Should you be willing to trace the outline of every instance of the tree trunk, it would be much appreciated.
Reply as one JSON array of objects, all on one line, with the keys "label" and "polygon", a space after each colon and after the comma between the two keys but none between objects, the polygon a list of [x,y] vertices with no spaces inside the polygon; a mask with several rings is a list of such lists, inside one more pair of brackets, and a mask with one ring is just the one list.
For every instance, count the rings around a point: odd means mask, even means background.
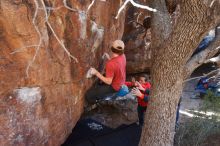
[{"label": "tree trunk", "polygon": [[[152,17],[151,24],[151,32],[154,32],[152,33],[151,34],[152,39],[151,43],[151,47],[156,48],[160,46],[169,36],[172,30],[171,20],[168,12],[166,7],[166,3],[165,0],[151,0],[151,6],[159,11],[157,13],[153,13],[151,17]],[[155,56],[155,52],[154,50],[154,54]]]},{"label": "tree trunk", "polygon": [[145,123],[143,128],[140,142],[139,146],[169,146],[173,145],[176,110],[178,102],[182,88],[183,76],[183,72],[184,66],[191,55],[194,49],[196,48],[203,37],[213,24],[209,18],[212,14],[208,12],[210,9],[200,0],[184,0],[180,3],[181,9],[181,15],[172,33],[166,42],[162,47],[157,49],[157,53],[152,67],[152,79],[153,83],[152,89],[151,100],[150,98],[148,109],[145,116]]}]

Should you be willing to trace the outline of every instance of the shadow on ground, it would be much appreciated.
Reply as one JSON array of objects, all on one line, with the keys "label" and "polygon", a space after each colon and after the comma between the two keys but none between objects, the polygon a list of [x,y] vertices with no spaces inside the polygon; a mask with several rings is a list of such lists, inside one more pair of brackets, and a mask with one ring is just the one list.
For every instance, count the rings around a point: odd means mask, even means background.
[{"label": "shadow on ground", "polygon": [[138,146],[139,141],[141,133],[141,127],[135,123],[130,125],[123,125],[115,129],[110,128],[103,125],[91,119],[84,119],[79,121],[73,130],[71,135],[70,135],[66,141],[62,146]]}]

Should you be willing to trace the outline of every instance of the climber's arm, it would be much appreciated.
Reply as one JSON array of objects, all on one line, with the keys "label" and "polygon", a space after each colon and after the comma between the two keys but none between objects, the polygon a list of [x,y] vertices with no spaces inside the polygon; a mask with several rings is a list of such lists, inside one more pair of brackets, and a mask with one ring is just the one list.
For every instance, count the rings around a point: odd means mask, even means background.
[{"label": "climber's arm", "polygon": [[109,85],[111,85],[113,77],[106,77],[104,76],[94,68],[91,68],[91,73],[92,75],[96,75],[100,80]]},{"label": "climber's arm", "polygon": [[111,85],[112,81],[113,78],[111,77],[106,77],[102,75],[102,74],[97,71],[95,75],[101,80],[105,83],[109,85]]}]

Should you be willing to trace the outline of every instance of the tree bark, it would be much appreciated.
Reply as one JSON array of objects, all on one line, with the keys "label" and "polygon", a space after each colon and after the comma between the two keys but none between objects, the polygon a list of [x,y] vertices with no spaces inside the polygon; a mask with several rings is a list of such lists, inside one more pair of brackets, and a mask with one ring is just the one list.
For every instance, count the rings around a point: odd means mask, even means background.
[{"label": "tree bark", "polygon": [[151,0],[151,6],[159,11],[155,13],[152,13],[151,28],[151,32],[154,32],[151,35],[152,38],[151,45],[154,49],[155,48],[159,47],[169,36],[172,30],[171,20],[167,9],[165,0]]},{"label": "tree bark", "polygon": [[154,59],[152,70],[152,91],[151,98],[149,102],[148,109],[145,116],[145,123],[142,132],[141,139],[139,145],[142,146],[169,146],[173,145],[176,110],[182,88],[183,78],[183,72],[184,66],[192,54],[194,49],[196,48],[206,33],[214,24],[213,14],[208,6],[204,4],[201,0],[182,0],[180,4],[181,8],[181,15],[178,20],[177,24],[166,42],[161,45],[162,47],[157,49],[157,53]]},{"label": "tree bark", "polygon": [[175,10],[178,3],[178,0],[164,0],[166,1],[166,5],[169,13],[172,14]]}]

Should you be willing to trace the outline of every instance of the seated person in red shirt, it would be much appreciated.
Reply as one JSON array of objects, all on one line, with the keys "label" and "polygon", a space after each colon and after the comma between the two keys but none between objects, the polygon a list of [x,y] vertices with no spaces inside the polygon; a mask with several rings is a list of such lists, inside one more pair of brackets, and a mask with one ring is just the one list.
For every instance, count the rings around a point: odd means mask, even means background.
[{"label": "seated person in red shirt", "polygon": [[105,68],[106,72],[106,76],[104,76],[100,73],[94,68],[91,68],[91,74],[92,74],[98,77],[104,84],[102,85],[93,86],[92,88],[88,90],[85,96],[86,100],[90,103],[94,103],[98,100],[102,99],[107,95],[119,91],[122,85],[125,84],[126,74],[126,58],[124,54],[124,48],[125,46],[122,40],[117,40],[113,42],[111,48],[112,53],[111,57],[106,64]]},{"label": "seated person in red shirt", "polygon": [[145,75],[141,75],[139,78],[139,82],[135,81],[137,82],[132,81],[134,82],[126,82],[126,85],[129,86],[137,86],[131,90],[133,91],[131,91],[133,95],[137,96],[138,104],[137,110],[138,112],[139,123],[142,127],[144,120],[144,113],[146,112],[148,101],[150,90],[151,86],[149,82],[145,81],[147,80],[147,77]]}]

